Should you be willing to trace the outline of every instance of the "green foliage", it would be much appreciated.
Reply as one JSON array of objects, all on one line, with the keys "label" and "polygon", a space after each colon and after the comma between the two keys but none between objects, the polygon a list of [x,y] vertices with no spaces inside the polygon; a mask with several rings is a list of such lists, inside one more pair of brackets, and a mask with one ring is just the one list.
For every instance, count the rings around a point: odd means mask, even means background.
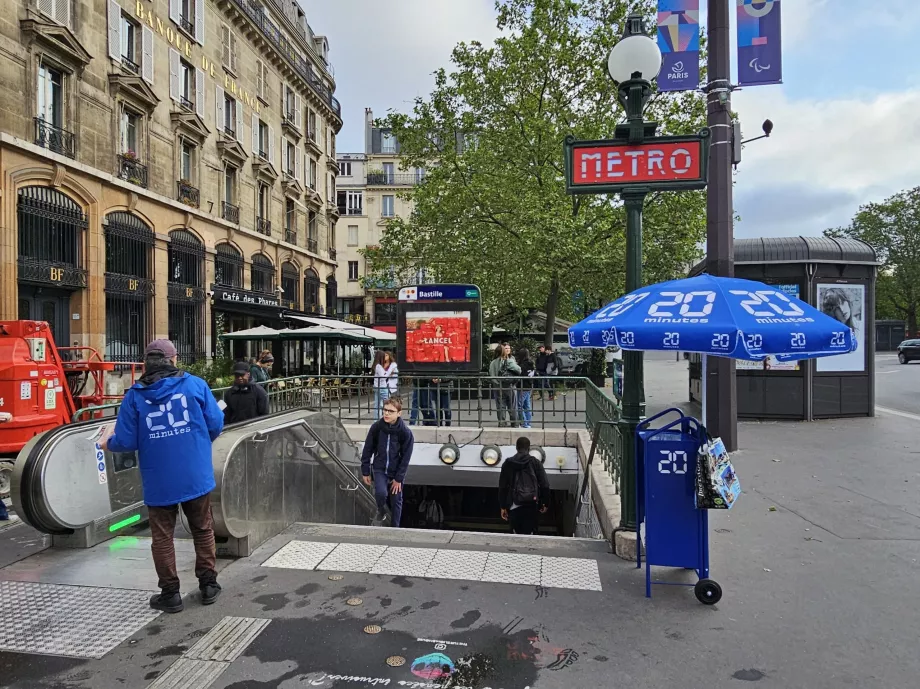
[{"label": "green foliage", "polygon": [[[503,34],[492,46],[463,42],[453,50],[453,71],[438,70],[433,93],[416,101],[411,114],[393,112],[380,123],[392,129],[400,143],[402,167],[426,166],[425,182],[406,193],[415,202],[412,217],[391,219],[380,245],[365,250],[370,271],[379,276],[429,267],[442,282],[473,282],[481,287],[486,324],[503,315],[537,307],[572,320],[571,295],[579,289],[596,301],[609,301],[622,293],[625,279],[625,213],[619,199],[585,195],[577,215],[563,185],[563,141],[568,134],[580,139],[610,138],[623,117],[614,85],[605,71],[606,55],[621,35],[625,17],[632,11],[646,12],[654,28],[653,2],[620,0],[498,0],[498,25]],[[648,283],[677,277],[698,258],[705,231],[705,195],[701,192],[649,194],[644,215],[644,278]],[[692,133],[705,125],[705,100],[701,93],[654,94],[645,115],[660,122],[659,134]]]},{"label": "green foliage", "polygon": [[179,367],[193,375],[197,376],[203,379],[208,383],[210,387],[223,387],[231,385],[233,378],[232,373],[234,362],[233,358],[223,357],[215,358],[210,361],[204,360],[187,365],[180,363]]},{"label": "green foliage", "polygon": [[878,280],[876,318],[906,319],[909,334],[918,333],[918,312],[920,308],[920,186],[898,193],[880,202],[862,205],[849,226],[825,230],[825,236],[839,238],[847,237],[861,240],[873,246],[883,264]]}]

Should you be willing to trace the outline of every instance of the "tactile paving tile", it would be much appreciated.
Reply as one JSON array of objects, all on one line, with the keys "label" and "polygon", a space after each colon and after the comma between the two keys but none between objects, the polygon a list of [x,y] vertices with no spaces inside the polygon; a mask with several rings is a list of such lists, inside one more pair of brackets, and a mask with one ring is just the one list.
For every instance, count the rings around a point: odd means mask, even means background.
[{"label": "tactile paving tile", "polygon": [[0,650],[85,658],[100,658],[160,614],[150,608],[148,603],[151,592],[125,589],[75,586],[13,581],[0,581]]},{"label": "tactile paving tile", "polygon": [[545,587],[602,591],[597,562],[591,559],[579,558],[551,557],[542,557],[541,585]]},{"label": "tactile paving tile", "polygon": [[494,553],[489,553],[485,569],[480,580],[484,582],[511,583],[529,585],[539,585],[541,581],[541,557],[537,555],[531,555],[508,553]]},{"label": "tactile paving tile", "polygon": [[368,573],[376,564],[386,550],[387,546],[367,544],[350,544],[344,543],[338,545],[316,568],[320,570],[325,570]]},{"label": "tactile paving tile", "polygon": [[209,686],[229,667],[229,663],[222,662],[190,659],[182,657],[171,665],[152,683],[146,689],[203,689]]},{"label": "tactile paving tile", "polygon": [[338,543],[331,543],[300,541],[291,541],[262,563],[263,567],[287,568],[312,570],[337,547]]},{"label": "tactile paving tile", "polygon": [[485,568],[489,553],[481,551],[448,550],[438,549],[424,576],[429,578],[448,579],[456,579],[480,581]]},{"label": "tactile paving tile", "polygon": [[269,619],[234,617],[225,617],[184,653],[183,657],[196,660],[209,660],[231,662],[236,659],[269,623]]},{"label": "tactile paving tile", "polygon": [[424,577],[438,550],[431,548],[389,547],[371,570],[369,574],[382,575],[390,575],[412,577]]}]

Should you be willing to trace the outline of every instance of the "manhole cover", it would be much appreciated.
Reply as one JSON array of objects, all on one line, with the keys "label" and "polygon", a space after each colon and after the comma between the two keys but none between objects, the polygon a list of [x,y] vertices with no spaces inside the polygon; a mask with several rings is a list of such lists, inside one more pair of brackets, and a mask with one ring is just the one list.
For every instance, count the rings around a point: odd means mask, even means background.
[{"label": "manhole cover", "polygon": [[331,581],[339,581],[343,580],[344,576],[342,575],[329,575],[328,578]]},{"label": "manhole cover", "polygon": [[391,667],[399,667],[403,666],[406,662],[405,658],[401,656],[391,656],[386,659],[386,664]]},{"label": "manhole cover", "polygon": [[367,625],[363,631],[368,634],[379,634],[383,629],[378,625]]},{"label": "manhole cover", "polygon": [[362,604],[363,603],[363,599],[355,597],[356,598],[351,598],[346,601],[346,604],[350,606],[357,606]]}]

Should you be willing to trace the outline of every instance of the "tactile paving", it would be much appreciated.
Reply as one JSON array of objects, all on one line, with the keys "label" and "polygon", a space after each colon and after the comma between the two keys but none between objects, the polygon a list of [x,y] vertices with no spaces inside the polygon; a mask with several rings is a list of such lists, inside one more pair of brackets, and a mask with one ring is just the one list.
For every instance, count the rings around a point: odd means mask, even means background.
[{"label": "tactile paving", "polygon": [[84,658],[100,658],[160,614],[149,607],[149,598],[152,592],[99,587],[89,587],[13,581],[0,581],[0,650]]},{"label": "tactile paving", "polygon": [[229,663],[224,662],[188,659],[183,657],[173,663],[152,683],[146,689],[203,689],[209,686],[229,667]]},{"label": "tactile paving", "polygon": [[438,550],[430,548],[395,547],[389,547],[371,570],[371,574],[413,577],[424,577]]},{"label": "tactile paving", "polygon": [[550,557],[542,557],[541,586],[548,587],[601,591],[602,589],[596,560],[580,558]]},{"label": "tactile paving", "polygon": [[448,579],[458,579],[480,581],[488,558],[488,553],[483,551],[441,550],[437,552],[424,576],[429,578]]},{"label": "tactile paving", "polygon": [[350,544],[344,543],[338,545],[316,568],[320,570],[328,570],[367,573],[374,567],[388,547],[382,545],[362,544]]},{"label": "tactile paving", "polygon": [[239,656],[251,642],[269,623],[268,619],[234,617],[225,617],[184,653],[184,657],[197,660],[210,660],[231,662]]},{"label": "tactile paving", "polygon": [[262,567],[269,567],[312,570],[337,547],[338,543],[309,542],[305,541],[291,541],[262,563]]},{"label": "tactile paving", "polygon": [[530,555],[510,553],[497,553],[493,552],[488,554],[488,559],[480,581],[488,582],[507,583],[530,585],[539,585],[541,581],[541,557],[536,555]]}]

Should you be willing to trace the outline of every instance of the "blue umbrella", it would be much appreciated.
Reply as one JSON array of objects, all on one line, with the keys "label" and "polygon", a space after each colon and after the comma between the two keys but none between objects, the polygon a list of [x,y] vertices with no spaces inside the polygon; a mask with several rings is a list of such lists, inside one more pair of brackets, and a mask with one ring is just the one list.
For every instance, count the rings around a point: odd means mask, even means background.
[{"label": "blue umbrella", "polygon": [[806,359],[847,353],[856,349],[857,340],[849,327],[800,300],[764,283],[734,278],[716,277],[705,274],[696,277],[651,285],[627,294],[568,329],[571,347],[598,347],[617,346],[625,350],[669,350],[759,361],[771,355],[782,361]]}]

